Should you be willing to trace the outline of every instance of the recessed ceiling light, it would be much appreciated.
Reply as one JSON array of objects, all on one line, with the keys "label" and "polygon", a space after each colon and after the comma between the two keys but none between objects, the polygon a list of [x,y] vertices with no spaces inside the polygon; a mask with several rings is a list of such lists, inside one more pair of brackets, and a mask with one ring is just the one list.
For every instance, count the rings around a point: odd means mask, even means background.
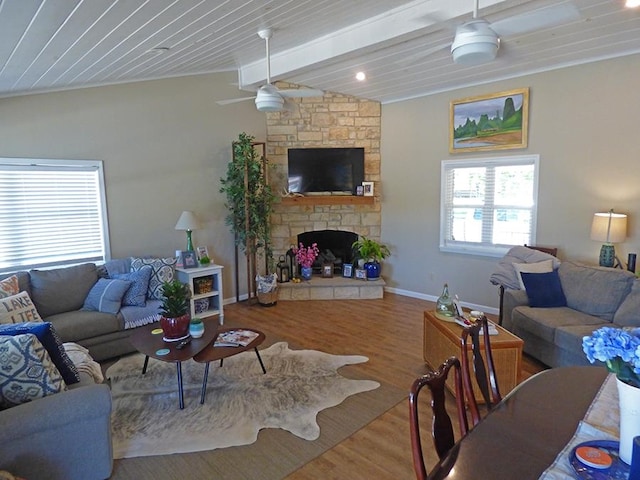
[{"label": "recessed ceiling light", "polygon": [[636,8],[640,6],[640,0],[626,0],[625,6],[628,8]]},{"label": "recessed ceiling light", "polygon": [[364,72],[360,71],[358,72],[357,72],[355,76],[356,80],[360,81],[364,81],[366,79],[366,75]]}]

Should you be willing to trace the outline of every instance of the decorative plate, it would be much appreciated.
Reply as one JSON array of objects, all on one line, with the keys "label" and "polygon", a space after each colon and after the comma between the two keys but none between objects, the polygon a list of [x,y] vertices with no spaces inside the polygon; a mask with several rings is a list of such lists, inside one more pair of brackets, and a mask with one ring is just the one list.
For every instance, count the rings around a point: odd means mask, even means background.
[{"label": "decorative plate", "polygon": [[[630,467],[618,457],[619,441],[599,440],[594,440],[581,443],[572,449],[570,456],[570,463],[579,479],[592,480],[627,480],[630,472]],[[594,447],[602,450],[611,456],[612,464],[609,468],[601,469],[591,467],[581,462],[576,455],[576,449],[585,446]]]}]

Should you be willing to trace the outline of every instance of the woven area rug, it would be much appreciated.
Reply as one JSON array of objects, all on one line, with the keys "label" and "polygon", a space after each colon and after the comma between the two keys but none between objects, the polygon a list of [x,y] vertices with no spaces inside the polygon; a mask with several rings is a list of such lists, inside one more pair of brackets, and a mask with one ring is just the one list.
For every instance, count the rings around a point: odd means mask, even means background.
[{"label": "woven area rug", "polygon": [[262,428],[278,428],[286,430],[303,439],[314,440],[321,434],[316,418],[319,411],[340,404],[351,395],[376,389],[381,385],[372,380],[351,380],[337,373],[338,368],[346,365],[367,362],[364,356],[338,356],[312,350],[291,350],[285,342],[279,342],[260,352],[268,374],[263,374],[254,351],[250,351],[225,359],[223,368],[217,362],[211,364],[205,405],[199,403],[204,366],[193,361],[183,362],[183,375],[185,402],[184,410],[178,409],[176,369],[174,364],[151,359],[146,375],[140,374],[144,357],[141,353],[123,358],[107,369],[106,376],[111,382],[113,402],[112,428],[113,432],[114,459],[209,450],[254,443]]}]

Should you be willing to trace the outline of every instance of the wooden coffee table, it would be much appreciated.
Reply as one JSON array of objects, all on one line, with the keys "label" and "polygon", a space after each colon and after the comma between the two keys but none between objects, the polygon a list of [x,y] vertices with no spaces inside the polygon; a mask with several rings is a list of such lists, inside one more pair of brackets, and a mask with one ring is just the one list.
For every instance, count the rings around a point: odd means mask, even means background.
[{"label": "wooden coffee table", "polygon": [[[460,342],[462,327],[452,321],[443,320],[437,317],[435,311],[424,311],[424,342],[423,352],[424,360],[434,369],[438,367],[448,358],[453,355],[460,359]],[[523,340],[496,324],[498,335],[491,335],[490,340],[493,359],[496,370],[496,375],[501,394],[503,397],[519,383],[520,378],[522,358]],[[455,395],[455,388],[452,374],[446,382],[448,390]],[[474,382],[474,391],[476,398],[483,402],[483,396]],[[484,345],[481,341],[481,353],[484,357]],[[467,343],[467,349],[471,352],[471,344]]]},{"label": "wooden coffee table", "polygon": [[241,327],[223,328],[219,327],[216,333],[218,334],[235,330],[243,330],[255,332],[259,335],[245,346],[234,346],[230,347],[218,346],[214,347],[213,343],[202,350],[192,358],[197,362],[206,363],[201,394],[201,398],[200,403],[203,404],[205,400],[210,362],[220,360],[220,366],[222,366],[224,358],[230,357],[251,349],[255,351],[263,373],[266,374],[266,369],[257,348],[266,338],[264,333],[254,329]]},{"label": "wooden coffee table", "polygon": [[[182,349],[175,348],[181,342],[165,342],[159,324],[155,323],[137,328],[133,331],[129,338],[133,346],[141,353],[145,354],[145,359],[142,373],[145,374],[148,364],[149,357],[166,362],[176,362],[179,397],[179,408],[183,410],[184,406],[182,371],[181,366],[182,362],[191,359],[207,346],[211,344],[217,333],[218,322],[216,318],[203,318],[205,331],[202,337],[197,339],[191,338],[190,342]],[[160,333],[151,333],[158,330]],[[168,353],[164,353],[167,349]]]}]

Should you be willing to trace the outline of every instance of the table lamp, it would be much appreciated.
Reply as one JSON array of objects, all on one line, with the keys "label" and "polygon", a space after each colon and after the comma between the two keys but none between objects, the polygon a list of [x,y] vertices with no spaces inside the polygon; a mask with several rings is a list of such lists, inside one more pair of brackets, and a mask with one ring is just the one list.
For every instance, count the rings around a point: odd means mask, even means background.
[{"label": "table lamp", "polygon": [[192,241],[192,231],[196,229],[200,228],[200,226],[196,216],[192,211],[183,211],[178,220],[175,226],[175,230],[185,230],[187,235],[187,251],[193,251],[194,249]]},{"label": "table lamp", "polygon": [[613,267],[616,258],[615,254],[614,243],[618,243],[624,241],[626,237],[627,215],[614,213],[612,208],[608,213],[595,213],[594,216],[591,231],[591,239],[605,242],[601,247],[599,259],[599,266]]}]

